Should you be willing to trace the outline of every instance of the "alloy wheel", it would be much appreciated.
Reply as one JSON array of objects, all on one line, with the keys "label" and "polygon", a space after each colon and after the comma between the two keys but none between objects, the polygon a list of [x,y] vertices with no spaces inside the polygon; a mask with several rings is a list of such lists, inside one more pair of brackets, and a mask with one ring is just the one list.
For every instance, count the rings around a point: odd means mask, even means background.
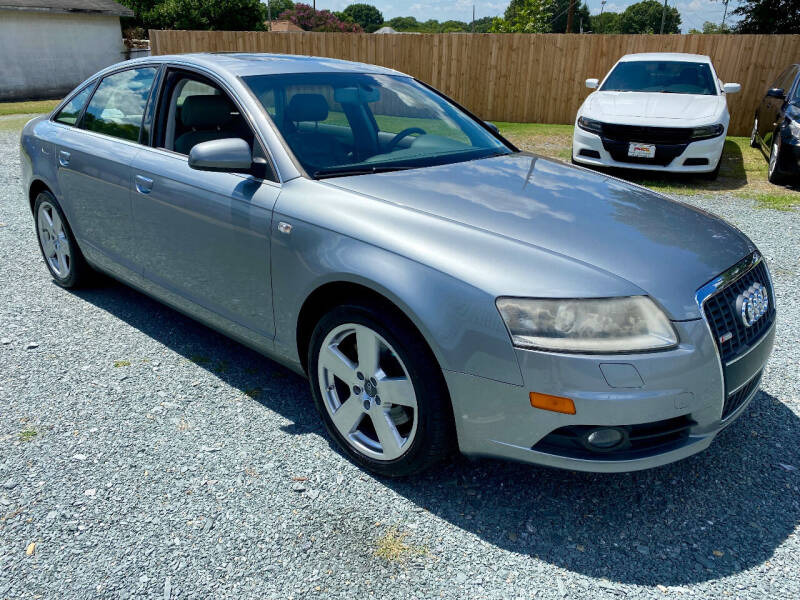
[{"label": "alloy wheel", "polygon": [[769,159],[769,164],[768,169],[769,175],[771,178],[774,174],[777,167],[778,157],[778,151],[779,153],[777,142],[773,142]]},{"label": "alloy wheel", "polygon": [[325,408],[339,434],[358,452],[375,460],[388,461],[400,458],[412,445],[417,431],[418,413],[416,391],[406,368],[396,351],[383,337],[366,325],[346,323],[336,327],[327,334],[321,346],[318,361],[318,380]]},{"label": "alloy wheel", "polygon": [[49,267],[55,276],[60,279],[65,279],[69,276],[72,265],[72,251],[65,230],[64,225],[57,211],[50,202],[44,201],[39,206],[37,217],[37,231],[44,255]]}]

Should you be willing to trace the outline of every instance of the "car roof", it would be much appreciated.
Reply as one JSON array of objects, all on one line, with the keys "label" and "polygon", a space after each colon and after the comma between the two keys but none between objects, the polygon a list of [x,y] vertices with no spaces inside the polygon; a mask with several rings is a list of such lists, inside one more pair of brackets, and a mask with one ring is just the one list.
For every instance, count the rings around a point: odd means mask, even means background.
[{"label": "car roof", "polygon": [[640,53],[636,54],[629,54],[622,57],[619,62],[648,61],[654,61],[658,60],[663,61],[694,62],[702,62],[711,63],[710,57],[705,55],[682,53]]},{"label": "car roof", "polygon": [[276,74],[331,72],[369,73],[374,74],[405,75],[396,70],[369,64],[331,58],[300,55],[257,53],[192,53],[188,54],[166,55],[147,57],[126,62],[126,64],[162,62],[180,63],[204,67],[216,71],[225,71],[235,76],[265,75]]}]

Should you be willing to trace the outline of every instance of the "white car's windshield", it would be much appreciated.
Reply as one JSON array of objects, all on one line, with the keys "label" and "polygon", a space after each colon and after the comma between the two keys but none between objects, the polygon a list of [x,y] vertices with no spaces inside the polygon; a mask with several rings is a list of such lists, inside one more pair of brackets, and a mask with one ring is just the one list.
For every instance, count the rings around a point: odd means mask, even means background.
[{"label": "white car's windshield", "polygon": [[296,157],[308,173],[317,178],[341,175],[368,173],[451,163],[509,153],[510,149],[478,122],[434,92],[409,77],[356,73],[307,73],[299,74],[251,76],[243,78],[264,107]]},{"label": "white car's windshield", "polygon": [[718,95],[710,67],[707,63],[699,63],[679,61],[631,61],[618,63],[609,75],[601,87],[601,91],[648,92],[707,95]]}]

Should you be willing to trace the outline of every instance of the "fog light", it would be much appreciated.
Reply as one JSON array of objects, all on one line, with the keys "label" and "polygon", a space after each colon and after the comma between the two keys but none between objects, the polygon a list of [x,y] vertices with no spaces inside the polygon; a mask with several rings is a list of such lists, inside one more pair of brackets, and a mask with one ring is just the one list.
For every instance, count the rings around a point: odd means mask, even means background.
[{"label": "fog light", "polygon": [[622,432],[616,429],[598,429],[588,434],[587,441],[590,445],[600,449],[607,449],[612,448],[622,442],[624,437]]}]

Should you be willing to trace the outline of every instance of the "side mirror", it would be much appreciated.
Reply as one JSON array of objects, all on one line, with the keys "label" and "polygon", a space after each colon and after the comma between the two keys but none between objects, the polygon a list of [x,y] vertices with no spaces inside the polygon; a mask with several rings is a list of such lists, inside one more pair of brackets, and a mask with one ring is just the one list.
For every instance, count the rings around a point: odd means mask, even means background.
[{"label": "side mirror", "polygon": [[251,149],[248,143],[240,138],[228,138],[203,142],[195,145],[190,151],[188,161],[189,166],[194,169],[208,171],[235,172],[246,172],[251,169],[253,162]]},{"label": "side mirror", "polygon": [[585,86],[590,89],[595,89],[597,88],[599,84],[599,80],[596,78],[590,78],[585,80]]},{"label": "side mirror", "polygon": [[489,121],[484,121],[484,124],[495,133],[498,134],[500,133],[499,128],[493,123]]},{"label": "side mirror", "polygon": [[733,94],[741,92],[741,85],[738,83],[724,83],[723,86],[723,91],[727,94]]},{"label": "side mirror", "polygon": [[776,98],[781,100],[785,99],[785,91],[781,88],[772,88],[767,91],[766,96]]}]

